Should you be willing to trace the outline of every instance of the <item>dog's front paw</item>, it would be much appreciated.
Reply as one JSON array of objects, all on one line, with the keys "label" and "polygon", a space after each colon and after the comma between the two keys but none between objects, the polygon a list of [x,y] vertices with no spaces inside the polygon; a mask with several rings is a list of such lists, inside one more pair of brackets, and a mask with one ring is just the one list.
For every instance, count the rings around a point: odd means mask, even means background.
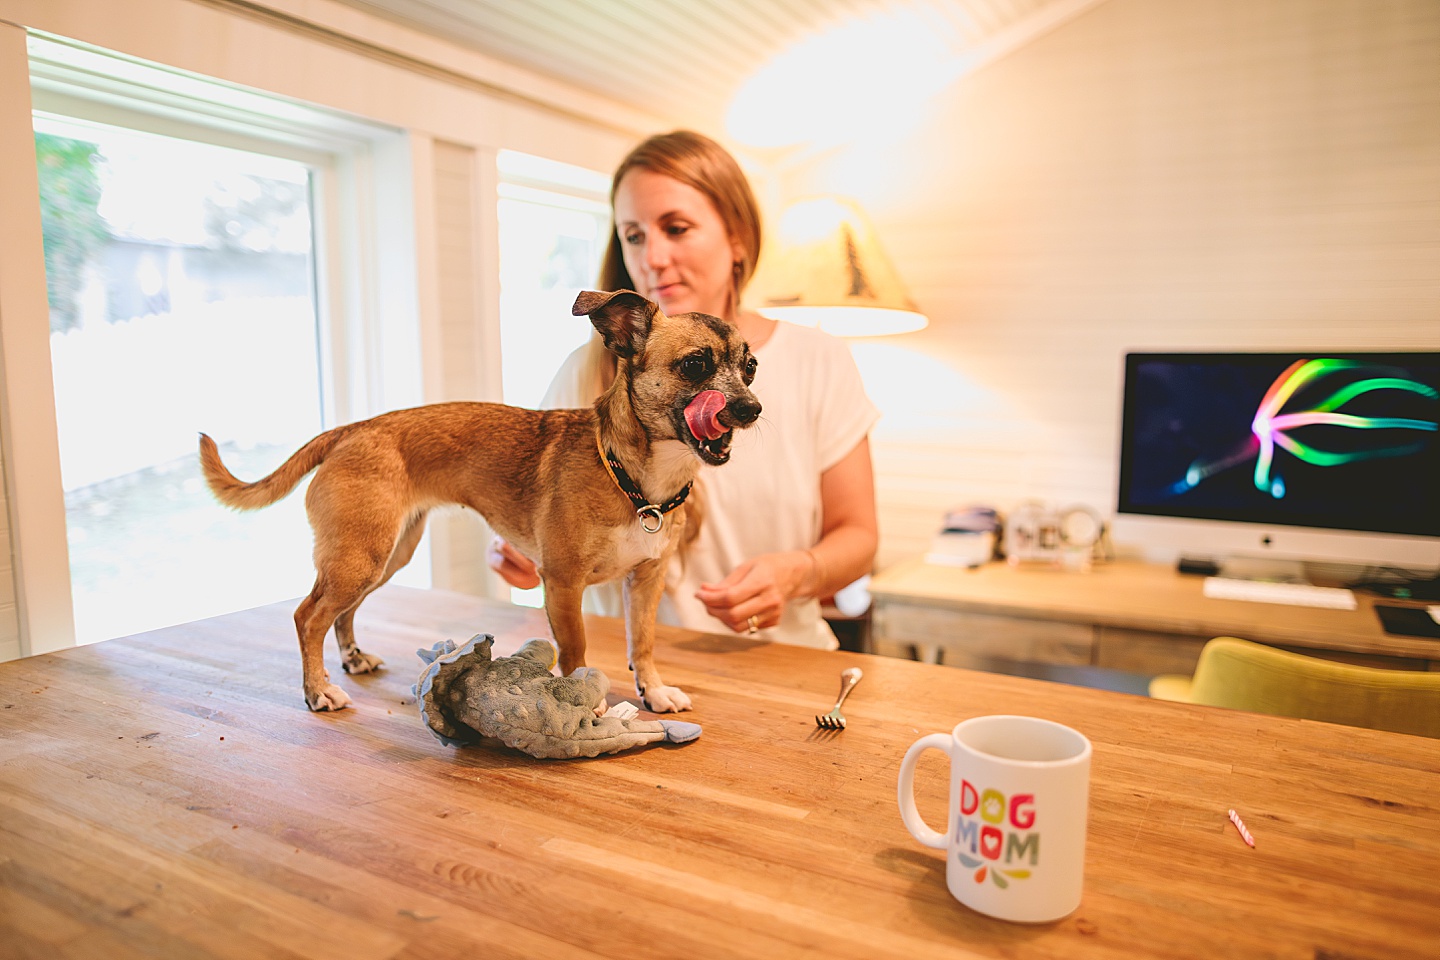
[{"label": "dog's front paw", "polygon": [[362,652],[357,649],[342,661],[343,668],[347,674],[363,674],[377,670],[385,663],[380,657]]},{"label": "dog's front paw", "polygon": [[306,698],[307,705],[311,711],[318,712],[338,711],[346,708],[351,702],[350,697],[339,687],[333,684],[327,684],[313,692],[307,691]]},{"label": "dog's front paw", "polygon": [[692,704],[689,696],[677,687],[662,685],[657,685],[641,691],[641,696],[648,708],[655,713],[678,712],[691,709]]}]

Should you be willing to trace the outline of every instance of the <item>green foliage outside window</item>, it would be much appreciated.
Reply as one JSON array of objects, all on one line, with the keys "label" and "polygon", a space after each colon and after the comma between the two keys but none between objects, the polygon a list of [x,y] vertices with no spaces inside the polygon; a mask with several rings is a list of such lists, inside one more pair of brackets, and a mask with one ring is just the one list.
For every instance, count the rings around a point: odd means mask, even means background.
[{"label": "green foliage outside window", "polygon": [[94,144],[46,134],[36,133],[35,137],[51,332],[62,332],[80,325],[80,298],[84,285],[86,264],[109,238],[108,226],[97,210],[102,189],[96,168],[100,149]]}]

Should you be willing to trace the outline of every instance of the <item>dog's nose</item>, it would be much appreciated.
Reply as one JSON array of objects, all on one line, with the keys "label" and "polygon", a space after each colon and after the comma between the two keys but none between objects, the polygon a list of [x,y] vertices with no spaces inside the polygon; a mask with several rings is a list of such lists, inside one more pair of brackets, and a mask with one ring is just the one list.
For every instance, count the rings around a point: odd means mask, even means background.
[{"label": "dog's nose", "polygon": [[731,415],[739,425],[748,425],[756,420],[762,411],[762,407],[758,400],[752,397],[738,397],[730,401],[728,407]]}]

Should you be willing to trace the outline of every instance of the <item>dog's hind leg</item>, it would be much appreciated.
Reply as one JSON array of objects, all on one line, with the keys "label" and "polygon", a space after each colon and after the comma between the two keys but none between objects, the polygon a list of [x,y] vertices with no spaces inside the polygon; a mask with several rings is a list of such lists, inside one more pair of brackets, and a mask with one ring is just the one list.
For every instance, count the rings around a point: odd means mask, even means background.
[{"label": "dog's hind leg", "polygon": [[360,650],[354,636],[353,622],[356,611],[364,597],[353,606],[340,614],[335,620],[334,631],[343,670],[349,674],[360,674],[372,672],[383,666],[384,661],[377,656],[366,653]]},{"label": "dog's hind leg", "polygon": [[[305,700],[312,711],[342,710],[350,699],[340,687],[330,683],[323,657],[325,636],[341,615],[353,611],[362,599],[382,581],[407,522],[401,500],[387,498],[354,482],[344,488],[338,487],[333,468],[327,477],[325,470],[333,465],[327,463],[312,483],[307,496],[307,510],[316,533],[315,562],[317,576],[314,588],[294,614],[301,649]],[[345,489],[345,495],[337,494],[336,489]]]},{"label": "dog's hind leg", "polygon": [[370,593],[382,586],[411,560],[424,532],[426,516],[423,512],[411,518],[400,535],[384,572],[379,581],[348,609],[339,614],[335,621],[334,631],[343,669],[350,674],[364,674],[378,669],[385,663],[380,657],[363,652],[359,649],[354,633],[354,616],[360,605]]},{"label": "dog's hind leg", "polygon": [[[343,689],[329,682],[329,675],[324,665],[323,653],[325,636],[341,611],[341,604],[336,601],[337,594],[342,596],[349,591],[337,590],[325,573],[320,572],[309,594],[295,611],[294,617],[301,650],[304,693],[307,706],[315,712],[340,710],[349,705],[350,699]],[[346,606],[353,607],[357,600],[351,599]]]},{"label": "dog's hind leg", "polygon": [[657,611],[664,585],[665,558],[644,562],[631,571],[623,581],[627,646],[631,668],[634,672],[637,692],[650,710],[661,713],[691,709],[691,700],[680,688],[664,685],[653,659],[654,633]]},{"label": "dog's hind leg", "polygon": [[323,653],[326,634],[341,614],[352,611],[379,580],[383,570],[384,557],[373,557],[373,564],[367,564],[364,556],[352,555],[343,562],[326,565],[317,564],[319,570],[314,588],[294,614],[301,649],[305,700],[312,711],[343,710],[350,702],[349,696],[339,687],[329,682],[329,675],[324,666]]}]

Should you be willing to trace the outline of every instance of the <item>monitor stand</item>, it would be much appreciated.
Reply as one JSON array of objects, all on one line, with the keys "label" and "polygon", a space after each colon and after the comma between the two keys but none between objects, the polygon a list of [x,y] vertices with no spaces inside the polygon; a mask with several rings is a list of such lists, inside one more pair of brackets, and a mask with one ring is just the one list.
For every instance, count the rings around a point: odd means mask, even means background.
[{"label": "monitor stand", "polygon": [[1310,583],[1304,561],[1275,558],[1234,556],[1222,558],[1218,564],[1218,575],[1226,578],[1275,582],[1300,583]]}]

